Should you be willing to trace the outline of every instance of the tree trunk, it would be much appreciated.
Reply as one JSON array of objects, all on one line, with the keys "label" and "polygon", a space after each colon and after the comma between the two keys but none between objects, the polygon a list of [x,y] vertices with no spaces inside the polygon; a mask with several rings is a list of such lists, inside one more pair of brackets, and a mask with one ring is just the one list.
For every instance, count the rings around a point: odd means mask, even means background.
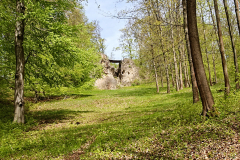
[{"label": "tree trunk", "polygon": [[[183,66],[183,53],[181,49],[181,44],[178,44],[178,48],[179,54],[178,53],[179,67],[179,89],[182,90],[183,88],[183,78],[182,74],[183,68],[182,70]],[[180,24],[181,23],[180,10],[180,5],[181,4],[177,4],[176,9],[176,13],[175,11],[176,15],[175,18],[175,22]],[[182,31],[180,26],[177,27],[178,37],[178,42],[182,43],[181,40],[182,39],[181,35],[181,31]],[[178,2],[180,3],[180,1]]]},{"label": "tree trunk", "polygon": [[205,48],[205,52],[206,54],[208,67],[209,79],[210,86],[212,86],[211,73],[209,61],[209,59],[207,47],[206,31],[205,22],[204,23],[204,18],[203,13],[201,8],[202,20],[203,26],[204,38]]},{"label": "tree trunk", "polygon": [[235,71],[235,78],[236,88],[238,91],[239,87],[239,79],[238,75],[239,71],[238,68],[237,55],[235,46],[233,38],[232,25],[230,21],[228,10],[228,6],[226,0],[223,0],[225,11],[227,19],[229,32],[230,37],[231,41],[232,48],[233,52],[234,59]]},{"label": "tree trunk", "polygon": [[199,101],[199,97],[198,90],[197,82],[196,80],[195,73],[192,61],[191,51],[189,39],[188,33],[188,29],[187,14],[187,9],[186,0],[182,0],[183,8],[184,25],[185,38],[186,44],[188,55],[188,57],[190,68],[192,87],[193,97],[193,103],[195,103]]},{"label": "tree trunk", "polygon": [[[212,8],[209,2],[209,0],[207,0],[208,6],[209,7],[212,20],[215,33],[215,35],[218,35],[218,32],[216,26],[215,20],[212,12]],[[213,59],[213,63],[215,78],[215,84],[217,84],[217,79],[215,66],[215,62],[214,53],[212,53]],[[220,46],[219,39],[216,39],[218,45],[219,53],[220,51]],[[213,48],[214,50],[213,46],[214,48],[213,42],[212,40],[212,50]],[[215,50],[212,51],[214,52]]]},{"label": "tree trunk", "polygon": [[194,68],[196,75],[197,83],[201,98],[202,101],[203,111],[202,113],[204,117],[206,116],[208,111],[215,111],[215,108],[213,107],[214,103],[214,100],[209,86],[208,83],[204,68],[200,46],[199,39],[197,24],[196,9],[196,0],[187,0],[187,18],[189,33],[189,40],[190,42],[191,52]]},{"label": "tree trunk", "polygon": [[215,54],[214,43],[212,39],[212,52],[213,66],[215,78],[215,84],[217,84],[217,77],[216,73],[215,60]]},{"label": "tree trunk", "polygon": [[[164,46],[162,40],[162,38],[160,38],[160,41],[161,45],[160,46],[163,53],[164,62],[165,66],[166,74],[167,88],[167,93],[170,93],[170,84],[169,73],[168,66],[166,58],[166,55],[164,51]],[[160,37],[162,37],[162,29],[160,25],[159,26],[159,30],[160,34],[159,32]]]},{"label": "tree trunk", "polygon": [[160,66],[160,70],[161,82],[161,86],[163,89],[163,73],[161,65]]},{"label": "tree trunk", "polygon": [[164,61],[165,65],[166,73],[167,87],[167,93],[170,93],[170,81],[169,76],[168,65],[166,59],[165,53],[163,53],[164,57]]},{"label": "tree trunk", "polygon": [[[213,24],[214,30],[216,35],[218,35],[218,33],[215,21],[212,11],[211,4],[210,6],[209,0],[207,0],[209,9],[210,9],[210,12]],[[219,48],[219,52],[220,50],[220,46],[219,39],[217,39],[218,46]]]},{"label": "tree trunk", "polygon": [[152,60],[155,74],[155,79],[156,83],[157,93],[159,93],[158,79],[156,67],[155,63],[154,54],[153,45],[151,45],[151,46]]},{"label": "tree trunk", "polygon": [[180,53],[179,58],[180,56],[179,61],[179,89],[182,90],[183,88],[183,79],[182,72],[182,68],[183,60],[182,62],[183,56],[182,57],[183,54],[181,48],[181,44],[179,47],[179,55]]},{"label": "tree trunk", "polygon": [[24,2],[21,0],[17,0],[16,7],[17,17],[15,33],[15,46],[16,64],[15,83],[15,93],[14,97],[15,111],[14,118],[13,122],[19,123],[23,123],[25,122],[24,117],[24,67],[25,63],[23,46],[24,34],[24,19],[21,19],[22,14],[24,14],[25,10]]},{"label": "tree trunk", "polygon": [[214,0],[214,5],[216,17],[217,21],[218,33],[219,40],[220,50],[222,62],[223,71],[225,83],[225,95],[228,95],[230,91],[230,84],[228,75],[227,66],[227,65],[225,57],[224,48],[222,34],[220,19],[218,7],[217,0]]},{"label": "tree trunk", "polygon": [[187,67],[188,67],[186,61],[186,56],[184,50],[184,44],[182,44],[183,60],[184,64],[184,87],[187,88],[188,86],[188,80]]},{"label": "tree trunk", "polygon": [[173,27],[171,30],[171,36],[172,44],[173,56],[174,60],[175,74],[176,89],[176,91],[179,91],[179,81],[178,76],[179,78],[178,71],[178,67],[176,58],[176,54],[175,49],[173,35]]},{"label": "tree trunk", "polygon": [[169,64],[170,68],[171,75],[172,81],[172,86],[175,87],[175,84],[174,75],[171,63]]},{"label": "tree trunk", "polygon": [[235,5],[235,9],[237,20],[238,27],[239,35],[240,37],[240,21],[239,8],[238,0],[234,0]]},{"label": "tree trunk", "polygon": [[[188,87],[191,87],[192,81],[192,79],[189,79],[189,72],[188,67],[186,67],[187,69],[186,68],[187,73],[187,77]],[[196,88],[197,90],[196,89],[197,93],[197,98],[198,100],[196,101],[199,101],[198,88]],[[197,87],[196,77],[195,79],[196,87]],[[195,74],[194,72],[194,76],[195,78]],[[187,62],[186,61],[186,63],[187,63]],[[186,66],[187,66],[187,65],[186,64]]]}]

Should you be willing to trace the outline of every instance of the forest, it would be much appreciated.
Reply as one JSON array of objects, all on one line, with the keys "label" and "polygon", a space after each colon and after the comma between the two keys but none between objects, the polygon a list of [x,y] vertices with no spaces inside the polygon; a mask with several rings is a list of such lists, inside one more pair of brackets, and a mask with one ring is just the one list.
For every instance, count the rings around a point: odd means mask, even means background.
[{"label": "forest", "polygon": [[0,35],[0,159],[240,159],[240,109],[239,102],[240,96],[238,55],[240,48],[240,20],[238,0],[164,0],[126,0],[125,2],[133,7],[111,14],[110,18],[127,19],[127,23],[121,31],[120,44],[116,49],[121,51],[123,58],[131,58],[139,69],[139,79],[132,82],[130,87],[119,87],[115,90],[99,90],[94,85],[96,80],[104,76],[103,67],[101,63],[101,54],[105,53],[105,39],[101,37],[101,27],[97,20],[90,22],[86,16],[83,3],[88,1],[79,0],[0,0]]}]

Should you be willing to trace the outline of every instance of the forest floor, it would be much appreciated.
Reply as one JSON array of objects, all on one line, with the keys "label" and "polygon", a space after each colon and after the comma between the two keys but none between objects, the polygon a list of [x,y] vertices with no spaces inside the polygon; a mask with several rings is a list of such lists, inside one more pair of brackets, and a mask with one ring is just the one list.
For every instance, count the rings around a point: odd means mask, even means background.
[{"label": "forest floor", "polygon": [[172,88],[170,94],[166,94],[166,87],[160,88],[160,93],[156,93],[156,89],[153,84],[146,84],[138,86],[127,87],[116,90],[103,90],[75,91],[68,96],[62,96],[59,92],[53,97],[34,104],[30,94],[27,94],[26,103],[26,124],[22,125],[12,124],[14,109],[12,101],[2,100],[0,102],[0,159],[90,159],[240,159],[240,141],[239,137],[240,125],[240,92],[232,92],[228,98],[224,99],[223,92],[216,92],[222,88],[220,84],[213,86],[211,89],[213,93],[216,105],[215,106],[219,114],[217,117],[211,117],[204,120],[201,115],[202,106],[200,102],[196,104],[192,104],[192,97],[191,88],[186,88],[178,92]]}]

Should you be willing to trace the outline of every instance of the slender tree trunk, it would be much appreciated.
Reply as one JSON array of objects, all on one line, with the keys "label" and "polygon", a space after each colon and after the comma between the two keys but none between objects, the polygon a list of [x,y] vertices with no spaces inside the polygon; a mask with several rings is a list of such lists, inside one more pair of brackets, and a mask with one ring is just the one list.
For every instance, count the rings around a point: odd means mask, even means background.
[{"label": "slender tree trunk", "polygon": [[24,34],[24,19],[21,19],[22,14],[24,14],[25,10],[24,2],[21,0],[17,0],[16,7],[17,17],[15,33],[15,45],[16,65],[15,84],[15,93],[14,97],[15,109],[14,119],[13,122],[19,123],[23,123],[25,122],[24,117],[24,68],[25,62],[23,46]]},{"label": "slender tree trunk", "polygon": [[160,70],[161,82],[161,86],[163,89],[163,73],[161,65],[160,66]]},{"label": "slender tree trunk", "polygon": [[169,73],[168,66],[166,58],[166,55],[164,51],[164,46],[162,40],[162,29],[160,25],[159,27],[160,35],[159,33],[160,37],[160,44],[161,42],[160,46],[163,53],[164,62],[165,66],[166,74],[167,88],[167,93],[170,93],[170,84]]},{"label": "slender tree trunk", "polygon": [[190,68],[192,87],[193,97],[193,103],[195,103],[199,101],[199,97],[198,90],[197,82],[196,80],[195,73],[192,61],[191,51],[189,39],[188,33],[188,29],[187,12],[187,7],[186,2],[187,2],[186,0],[182,0],[183,6],[183,10],[184,24],[184,28],[186,44],[188,55],[188,57]]},{"label": "slender tree trunk", "polygon": [[240,21],[239,8],[238,0],[234,0],[235,5],[235,9],[237,20],[238,27],[239,35],[240,37]]},{"label": "slender tree trunk", "polygon": [[210,66],[209,57],[207,52],[207,48],[206,51],[206,53],[208,66],[209,79],[209,83],[211,87],[213,84],[212,85],[211,72]]},{"label": "slender tree trunk", "polygon": [[[182,90],[183,88],[183,78],[182,74],[183,68],[182,70],[183,66],[183,53],[181,49],[181,45],[180,43],[178,46],[179,55],[178,53],[179,67],[179,89]],[[179,0],[177,3],[176,10],[176,12],[174,13],[176,13],[174,22],[181,24],[179,23],[181,23],[180,10],[180,4],[177,4],[181,2]],[[181,43],[181,38],[182,40],[181,35],[182,31],[180,26],[177,27],[178,37],[178,41]]]},{"label": "slender tree trunk", "polygon": [[152,60],[155,74],[155,79],[156,83],[157,93],[159,93],[158,79],[156,67],[155,62],[154,54],[153,45],[151,45],[151,46]]},{"label": "slender tree trunk", "polygon": [[171,36],[172,44],[173,56],[174,60],[175,74],[176,89],[176,91],[179,91],[179,81],[178,76],[179,78],[178,71],[178,67],[176,57],[175,47],[174,43],[173,34],[173,27],[171,30]]},{"label": "slender tree trunk", "polygon": [[179,85],[180,83],[179,88],[181,91],[183,88],[183,81],[182,70],[182,66],[183,62],[182,64],[183,60],[182,62],[183,56],[182,58],[183,52],[182,54],[181,46],[179,46],[179,55],[180,53],[179,58],[180,56],[179,61]]},{"label": "slender tree trunk", "polygon": [[170,81],[169,76],[168,65],[166,60],[166,56],[164,52],[163,54],[164,56],[164,60],[166,72],[167,88],[167,93],[170,93]]},{"label": "slender tree trunk", "polygon": [[[215,35],[218,35],[217,27],[216,26],[215,19],[213,15],[212,8],[209,2],[209,0],[207,0],[208,6],[210,8],[210,12],[212,20],[215,33]],[[215,62],[214,53],[212,54],[213,58],[213,64],[214,68],[215,80],[215,84],[217,84],[217,79],[215,66]],[[218,45],[218,49],[220,53],[220,46],[219,39],[216,39]],[[213,46],[213,40],[212,43],[212,50],[213,48],[214,44]],[[214,49],[213,51],[215,51]]]},{"label": "slender tree trunk", "polygon": [[183,62],[184,66],[184,87],[187,88],[188,86],[188,81],[187,68],[186,58],[184,57],[186,57],[184,49],[184,44],[182,44],[183,60],[184,64]]},{"label": "slender tree trunk", "polygon": [[172,86],[175,87],[174,73],[173,70],[171,63],[169,64],[170,68],[171,75],[172,81]]},{"label": "slender tree trunk", "polygon": [[[214,29],[216,35],[218,35],[218,31],[216,26],[215,19],[212,12],[212,8],[210,4],[209,0],[207,0],[208,6],[209,7],[212,20]],[[219,39],[216,39],[218,44],[219,50],[220,53],[221,51],[220,50],[220,46]]]},{"label": "slender tree trunk", "polygon": [[215,54],[214,43],[212,39],[212,52],[213,66],[215,78],[215,84],[217,84],[217,77],[215,63]]},{"label": "slender tree trunk", "polygon": [[187,15],[189,34],[189,38],[191,50],[191,52],[194,68],[196,75],[197,82],[202,102],[203,110],[203,114],[204,118],[206,116],[208,111],[215,111],[215,108],[213,107],[214,103],[214,101],[210,88],[208,84],[207,79],[204,68],[200,46],[199,39],[197,24],[196,9],[196,0],[187,0]]},{"label": "slender tree trunk", "polygon": [[214,0],[214,5],[216,17],[217,21],[218,33],[220,48],[220,50],[222,62],[223,71],[225,83],[225,95],[228,95],[230,91],[230,84],[228,75],[227,66],[226,60],[225,58],[224,47],[223,43],[222,32],[219,13],[218,7],[217,0]]},{"label": "slender tree trunk", "polygon": [[[189,77],[189,72],[187,64],[187,61],[186,64],[187,68],[186,66],[187,79],[188,87],[191,87],[192,81]],[[198,94],[198,87],[197,89],[197,96]],[[196,81],[196,77],[195,80],[196,84],[197,82]],[[199,100],[199,96],[197,99]],[[195,77],[195,72],[194,75]]]},{"label": "slender tree trunk", "polygon": [[232,48],[234,57],[235,73],[235,78],[236,88],[238,91],[239,87],[239,79],[238,75],[239,71],[238,68],[237,55],[235,46],[233,38],[232,25],[230,21],[228,10],[228,6],[226,0],[223,0],[225,11],[227,19],[229,32],[230,37],[231,41]]},{"label": "slender tree trunk", "polygon": [[212,86],[211,73],[209,61],[209,59],[207,47],[206,31],[205,22],[204,23],[204,18],[203,13],[201,8],[202,20],[203,26],[204,38],[205,48],[205,52],[206,54],[208,67],[209,79],[210,86]]},{"label": "slender tree trunk", "polygon": [[[179,82],[178,67],[176,57],[176,53],[175,48],[173,36],[174,36],[173,26],[171,26],[171,31],[170,35],[171,33],[170,37],[172,45],[173,57],[174,63],[175,73],[175,77],[176,91],[179,91]],[[172,2],[172,0],[171,1],[171,4],[168,4],[169,12],[171,13],[172,11],[170,6],[174,7],[174,2]],[[173,17],[172,14],[169,14],[170,23],[174,22],[173,21]]]},{"label": "slender tree trunk", "polygon": [[[210,65],[208,53],[207,54],[206,52],[208,66],[209,79],[209,83],[211,87],[213,84],[212,85],[211,72]],[[207,52],[207,48],[206,51]]]}]

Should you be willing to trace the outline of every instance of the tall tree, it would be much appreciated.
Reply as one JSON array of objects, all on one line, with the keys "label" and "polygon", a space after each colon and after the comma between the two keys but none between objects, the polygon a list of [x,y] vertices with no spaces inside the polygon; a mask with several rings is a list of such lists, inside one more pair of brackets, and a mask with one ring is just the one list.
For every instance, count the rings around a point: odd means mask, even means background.
[{"label": "tall tree", "polygon": [[209,79],[210,86],[212,86],[211,71],[210,66],[208,53],[207,46],[206,30],[206,25],[204,21],[204,17],[202,9],[202,6],[201,8],[201,12],[203,27],[203,33],[204,37],[205,51],[206,54],[208,67]]},{"label": "tall tree", "polygon": [[[171,33],[170,39],[172,44],[173,58],[174,62],[175,74],[176,90],[177,91],[179,91],[179,80],[178,67],[177,63],[176,54],[174,40],[173,35],[174,37],[174,30],[173,25],[172,25],[171,26],[171,31],[170,35]],[[172,23],[173,21],[173,15],[169,14],[170,18],[169,16],[170,20],[170,24],[172,24]],[[174,6],[172,0],[171,3],[171,7],[172,7]],[[168,5],[169,9],[169,13],[171,13],[170,5],[169,7]]]},{"label": "tall tree", "polygon": [[215,77],[214,75],[215,79],[215,85],[217,82],[217,76],[216,72],[215,59],[215,55],[214,42],[212,38],[212,53],[213,67],[214,73]]},{"label": "tall tree", "polygon": [[195,75],[195,73],[192,61],[191,51],[189,39],[188,33],[188,29],[187,14],[187,5],[186,0],[182,0],[183,10],[184,25],[184,29],[186,45],[188,56],[189,64],[190,68],[190,72],[192,85],[193,99],[193,103],[195,103],[199,101],[199,97],[197,83]]},{"label": "tall tree", "polygon": [[154,58],[155,54],[154,56],[154,50],[153,45],[151,45],[151,49],[149,50],[151,50],[152,58],[152,62],[154,69],[155,80],[156,82],[157,93],[159,93],[158,77],[157,72],[155,61],[155,56]]},{"label": "tall tree", "polygon": [[238,0],[234,0],[235,8],[236,15],[238,27],[239,35],[240,37],[240,20],[239,9],[239,5]]},{"label": "tall tree", "polygon": [[25,62],[23,45],[24,35],[24,30],[25,24],[24,19],[23,17],[25,12],[25,8],[24,1],[22,0],[17,0],[16,3],[16,9],[17,17],[15,33],[15,46],[16,64],[15,83],[15,92],[14,99],[15,109],[14,120],[12,121],[19,123],[23,123],[25,122],[24,115],[24,70]]},{"label": "tall tree", "polygon": [[189,34],[189,38],[191,50],[191,52],[194,68],[196,75],[197,83],[201,98],[202,102],[203,109],[202,113],[204,117],[208,114],[206,113],[209,112],[215,111],[214,105],[214,101],[210,88],[208,84],[207,79],[204,68],[201,51],[200,47],[198,30],[197,26],[196,7],[196,0],[188,0],[187,3],[187,18]]},{"label": "tall tree", "polygon": [[230,37],[231,41],[232,48],[234,60],[235,70],[235,77],[236,89],[238,90],[240,88],[239,83],[239,75],[238,77],[239,72],[237,59],[237,55],[235,46],[233,36],[232,26],[229,15],[228,10],[228,5],[226,0],[223,0],[225,11],[227,19],[229,32]]},{"label": "tall tree", "polygon": [[220,50],[222,62],[223,74],[224,74],[225,88],[225,95],[228,95],[230,91],[230,85],[228,73],[227,69],[227,65],[225,57],[224,48],[223,40],[222,35],[222,30],[221,26],[220,17],[219,13],[217,0],[214,0],[214,5],[216,18],[217,22],[218,34],[219,40]]}]

